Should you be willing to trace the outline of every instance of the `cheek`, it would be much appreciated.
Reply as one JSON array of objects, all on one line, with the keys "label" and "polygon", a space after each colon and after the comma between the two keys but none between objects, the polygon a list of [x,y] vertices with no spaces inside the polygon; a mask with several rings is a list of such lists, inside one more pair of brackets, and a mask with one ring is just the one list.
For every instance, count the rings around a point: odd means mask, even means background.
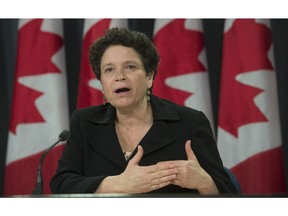
[{"label": "cheek", "polygon": [[109,92],[109,86],[112,86],[108,84],[104,82],[104,84],[102,81],[101,90],[102,88],[102,92],[106,97],[108,93],[109,95],[110,90]]}]

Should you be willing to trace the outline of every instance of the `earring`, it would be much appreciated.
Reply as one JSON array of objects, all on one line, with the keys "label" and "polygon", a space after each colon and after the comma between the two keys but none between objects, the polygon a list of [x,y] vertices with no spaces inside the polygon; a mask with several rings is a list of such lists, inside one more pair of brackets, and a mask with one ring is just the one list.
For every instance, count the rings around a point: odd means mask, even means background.
[{"label": "earring", "polygon": [[150,96],[151,92],[150,89],[147,89],[146,92],[146,97],[148,103],[150,100]]}]

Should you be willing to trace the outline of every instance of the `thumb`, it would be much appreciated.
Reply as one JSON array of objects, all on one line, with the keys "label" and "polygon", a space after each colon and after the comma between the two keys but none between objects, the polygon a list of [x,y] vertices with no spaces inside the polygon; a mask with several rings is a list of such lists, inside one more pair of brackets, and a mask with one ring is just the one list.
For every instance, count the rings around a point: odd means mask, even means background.
[{"label": "thumb", "polygon": [[196,160],[197,162],[197,159],[191,147],[191,140],[187,140],[185,144],[186,155],[187,155],[188,160]]},{"label": "thumb", "polygon": [[139,165],[138,164],[140,161],[144,153],[144,151],[142,147],[143,146],[138,145],[137,150],[137,152],[134,156],[129,162],[129,164],[135,165]]}]

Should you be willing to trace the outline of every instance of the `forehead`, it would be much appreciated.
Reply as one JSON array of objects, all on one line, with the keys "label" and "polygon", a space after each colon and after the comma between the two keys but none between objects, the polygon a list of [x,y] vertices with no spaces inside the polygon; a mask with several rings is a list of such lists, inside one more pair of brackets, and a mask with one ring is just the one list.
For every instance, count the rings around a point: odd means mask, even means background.
[{"label": "forehead", "polygon": [[101,64],[113,61],[114,62],[121,61],[126,60],[124,61],[131,60],[136,60],[141,61],[141,57],[139,55],[134,49],[130,47],[126,47],[121,45],[113,45],[109,47],[108,47],[103,54]]}]

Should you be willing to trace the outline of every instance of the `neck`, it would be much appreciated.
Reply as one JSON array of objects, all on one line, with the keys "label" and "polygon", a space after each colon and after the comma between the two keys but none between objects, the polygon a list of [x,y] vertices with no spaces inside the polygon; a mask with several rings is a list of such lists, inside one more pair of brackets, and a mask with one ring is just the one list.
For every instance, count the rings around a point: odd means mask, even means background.
[{"label": "neck", "polygon": [[116,124],[123,126],[131,126],[136,125],[149,124],[153,121],[152,118],[152,110],[151,106],[149,102],[144,102],[142,105],[137,107],[132,110],[126,111],[117,110],[116,113],[117,117]]}]

